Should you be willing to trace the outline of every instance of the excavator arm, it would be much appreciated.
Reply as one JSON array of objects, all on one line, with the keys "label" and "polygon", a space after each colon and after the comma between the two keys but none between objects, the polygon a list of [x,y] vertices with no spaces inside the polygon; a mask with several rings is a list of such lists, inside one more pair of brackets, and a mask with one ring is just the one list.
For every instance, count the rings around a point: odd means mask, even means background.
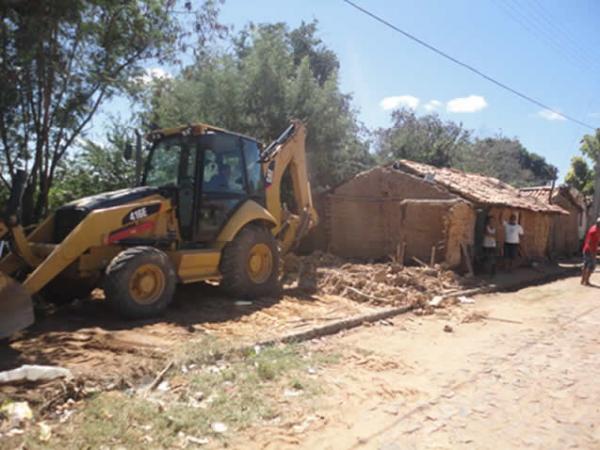
[{"label": "excavator arm", "polygon": [[[29,293],[18,283],[0,270],[0,340],[34,323],[34,316],[33,305]],[[26,173],[22,170],[18,170],[14,179],[8,203],[0,218],[0,240],[11,239],[14,250],[24,248],[22,253],[25,258],[33,258],[28,246],[24,244],[25,240],[24,232],[20,222],[20,205],[26,179]]]},{"label": "excavator arm", "polygon": [[[266,207],[276,220],[278,224],[273,230],[280,242],[282,253],[286,253],[294,248],[308,231],[318,223],[318,216],[313,204],[307,168],[305,145],[306,129],[303,123],[295,119],[288,128],[271,144],[261,153],[261,161],[266,182]],[[291,177],[296,209],[290,212],[282,202],[282,184],[287,169]]]}]

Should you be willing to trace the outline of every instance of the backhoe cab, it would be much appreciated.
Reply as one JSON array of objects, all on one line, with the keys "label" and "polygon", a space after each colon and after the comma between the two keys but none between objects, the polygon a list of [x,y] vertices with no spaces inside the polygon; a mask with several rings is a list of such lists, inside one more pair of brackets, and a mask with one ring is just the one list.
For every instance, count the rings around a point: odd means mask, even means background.
[{"label": "backhoe cab", "polygon": [[[159,315],[172,300],[177,283],[217,280],[232,296],[253,297],[269,295],[277,291],[280,255],[289,251],[318,220],[312,202],[305,160],[305,126],[299,121],[294,121],[266,150],[254,139],[204,124],[198,124],[154,131],[147,136],[150,147],[139,187],[91,196],[63,205],[25,238],[15,207],[10,215],[0,221],[0,239],[10,237],[12,252],[0,261],[0,337],[7,336],[33,322],[31,295],[38,293],[53,301],[66,301],[89,294],[96,287],[103,287],[107,303],[127,318],[141,318]],[[287,170],[290,174],[293,186],[295,209],[289,212],[281,203],[282,178]],[[136,155],[140,155],[138,142]]]}]

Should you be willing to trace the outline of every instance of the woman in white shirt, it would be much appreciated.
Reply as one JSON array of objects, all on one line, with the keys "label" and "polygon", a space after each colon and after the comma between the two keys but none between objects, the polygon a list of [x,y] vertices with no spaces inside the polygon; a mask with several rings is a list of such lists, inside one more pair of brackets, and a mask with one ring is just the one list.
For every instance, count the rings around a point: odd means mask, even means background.
[{"label": "woman in white shirt", "polygon": [[496,272],[496,229],[494,224],[494,220],[493,216],[486,216],[483,244],[483,252],[485,260],[485,265],[490,276],[494,276]]}]

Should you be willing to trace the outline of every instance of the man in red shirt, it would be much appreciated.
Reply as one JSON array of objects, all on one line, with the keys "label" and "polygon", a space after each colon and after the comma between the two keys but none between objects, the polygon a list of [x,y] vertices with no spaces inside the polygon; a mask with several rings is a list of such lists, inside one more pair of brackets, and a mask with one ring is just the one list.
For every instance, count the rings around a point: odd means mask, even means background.
[{"label": "man in red shirt", "polygon": [[589,286],[590,284],[589,280],[591,275],[595,270],[598,247],[600,236],[600,217],[598,217],[595,225],[591,226],[586,235],[583,248],[583,267],[581,284]]}]

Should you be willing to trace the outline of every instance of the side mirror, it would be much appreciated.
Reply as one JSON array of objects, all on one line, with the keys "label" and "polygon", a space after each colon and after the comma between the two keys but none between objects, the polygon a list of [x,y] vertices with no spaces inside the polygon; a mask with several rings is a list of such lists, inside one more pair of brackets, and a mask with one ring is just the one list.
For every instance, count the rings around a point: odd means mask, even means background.
[{"label": "side mirror", "polygon": [[131,160],[133,155],[133,147],[131,143],[129,142],[125,144],[124,153],[123,151],[123,156],[125,160]]}]

